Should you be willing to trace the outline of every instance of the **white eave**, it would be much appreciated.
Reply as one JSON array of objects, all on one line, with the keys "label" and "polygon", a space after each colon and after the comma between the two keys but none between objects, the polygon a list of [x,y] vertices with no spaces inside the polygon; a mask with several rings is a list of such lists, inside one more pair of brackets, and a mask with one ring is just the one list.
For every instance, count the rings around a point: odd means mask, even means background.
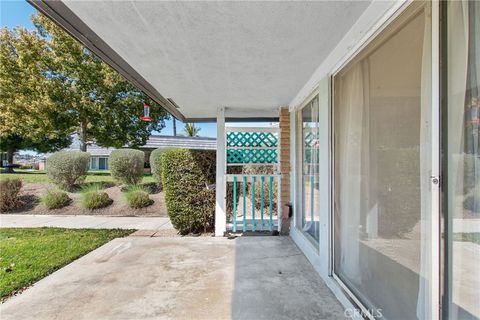
[{"label": "white eave", "polygon": [[178,118],[182,120],[214,120],[218,106],[232,111],[232,118],[276,118],[278,106],[288,106],[312,75],[369,6],[370,1],[270,2],[197,1],[193,2],[155,1],[66,1],[30,0],[31,4],[50,17],[99,56]]}]

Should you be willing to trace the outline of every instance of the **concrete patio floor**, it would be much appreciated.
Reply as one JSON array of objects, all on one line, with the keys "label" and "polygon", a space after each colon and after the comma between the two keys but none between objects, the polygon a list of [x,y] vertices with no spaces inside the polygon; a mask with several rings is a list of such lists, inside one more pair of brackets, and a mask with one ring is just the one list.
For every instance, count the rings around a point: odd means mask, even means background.
[{"label": "concrete patio floor", "polygon": [[168,238],[128,237],[114,240],[43,279],[19,295],[11,298],[0,306],[0,316],[1,320],[16,319],[249,319],[345,319],[342,307],[289,237],[244,237],[233,239],[204,237],[192,238]]}]

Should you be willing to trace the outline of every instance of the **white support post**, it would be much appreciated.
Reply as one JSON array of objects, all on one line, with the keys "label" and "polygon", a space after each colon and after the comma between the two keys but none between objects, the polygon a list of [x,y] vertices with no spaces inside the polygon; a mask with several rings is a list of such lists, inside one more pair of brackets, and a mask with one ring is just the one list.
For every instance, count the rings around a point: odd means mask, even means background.
[{"label": "white support post", "polygon": [[[281,154],[282,150],[281,148],[282,144],[281,135],[280,119],[279,122],[278,134],[277,155],[277,159],[278,163],[277,164],[276,173],[278,176],[276,180],[277,184],[277,229],[280,234],[282,231],[283,207],[284,205],[281,200],[282,190],[282,179],[284,178],[282,174],[281,163]],[[280,117],[280,108],[278,111]]]},{"label": "white support post", "polygon": [[226,181],[225,177],[226,173],[226,163],[225,140],[225,107],[221,107],[217,109],[217,141],[216,164],[216,197],[215,220],[215,236],[224,236],[226,229]]},{"label": "white support post", "polygon": [[282,183],[282,173],[280,172],[276,180],[277,180],[277,224],[278,224],[277,228],[278,232],[282,232],[282,228],[283,210],[283,205],[281,201]]}]

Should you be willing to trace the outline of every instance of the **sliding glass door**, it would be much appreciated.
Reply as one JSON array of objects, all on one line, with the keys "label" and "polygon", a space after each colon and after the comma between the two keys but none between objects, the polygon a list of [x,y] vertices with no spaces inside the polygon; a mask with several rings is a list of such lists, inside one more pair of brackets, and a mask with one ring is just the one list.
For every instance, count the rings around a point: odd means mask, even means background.
[{"label": "sliding glass door", "polygon": [[445,118],[443,132],[444,141],[445,167],[444,173],[445,203],[444,210],[447,222],[445,280],[445,318],[454,320],[459,319],[480,319],[480,136],[480,1],[450,1],[443,6],[447,13],[444,28],[447,40],[444,52],[446,71],[444,78],[445,96],[444,114]]},{"label": "sliding glass door", "polygon": [[350,62],[334,76],[333,134],[334,138],[334,275],[357,300],[377,318],[394,319],[430,319],[431,281],[435,281],[430,273],[432,269],[432,203],[431,185],[432,151],[431,121],[432,117],[431,46],[431,12],[426,2],[414,2]]}]

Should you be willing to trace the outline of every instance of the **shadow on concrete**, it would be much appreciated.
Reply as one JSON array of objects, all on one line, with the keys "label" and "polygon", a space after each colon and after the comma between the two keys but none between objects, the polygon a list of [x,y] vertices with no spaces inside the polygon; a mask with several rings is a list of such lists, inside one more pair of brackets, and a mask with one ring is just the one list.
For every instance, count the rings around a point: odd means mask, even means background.
[{"label": "shadow on concrete", "polygon": [[239,320],[254,319],[344,319],[343,308],[316,272],[312,266],[289,237],[255,236],[246,236],[234,238],[235,244],[235,269],[231,308],[231,319]]}]

